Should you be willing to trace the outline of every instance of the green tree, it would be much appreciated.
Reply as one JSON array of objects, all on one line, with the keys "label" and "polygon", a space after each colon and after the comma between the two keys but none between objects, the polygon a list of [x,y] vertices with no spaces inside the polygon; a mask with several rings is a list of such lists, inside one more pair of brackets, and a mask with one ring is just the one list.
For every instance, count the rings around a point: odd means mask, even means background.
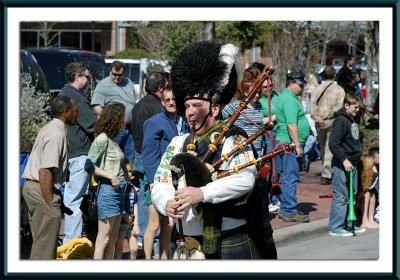
[{"label": "green tree", "polygon": [[161,51],[165,56],[169,57],[173,62],[177,54],[190,44],[202,40],[202,35],[203,27],[202,22],[167,22],[165,25],[167,37],[165,49]]},{"label": "green tree", "polygon": [[35,86],[29,73],[21,73],[20,82],[21,95],[20,102],[20,152],[30,152],[32,148],[37,135],[40,129],[50,120],[49,113],[49,97],[48,93],[45,93],[35,90]]},{"label": "green tree", "polygon": [[149,22],[145,25],[136,26],[136,31],[137,35],[131,35],[130,38],[138,38],[140,48],[161,58],[173,60],[182,49],[192,42],[198,41],[202,39],[202,33],[203,27],[202,22],[187,22],[165,21],[157,21],[153,22]]},{"label": "green tree", "polygon": [[264,35],[262,31],[266,24],[265,22],[253,21],[230,21],[228,22],[217,22],[216,27],[217,38],[224,42],[230,42],[235,44],[239,46],[243,50],[246,48],[250,48],[254,46],[258,46],[263,44],[262,40],[260,40]]}]

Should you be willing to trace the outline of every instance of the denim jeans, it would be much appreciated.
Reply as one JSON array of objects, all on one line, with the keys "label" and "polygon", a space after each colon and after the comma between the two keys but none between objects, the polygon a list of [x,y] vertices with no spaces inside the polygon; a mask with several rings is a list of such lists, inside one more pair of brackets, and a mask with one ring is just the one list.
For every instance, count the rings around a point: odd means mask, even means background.
[{"label": "denim jeans", "polygon": [[[144,167],[142,158],[141,154],[135,151],[135,157],[134,155],[136,171],[141,173],[143,176],[139,179],[140,185],[140,189],[138,193],[138,200],[139,222],[140,232],[138,238],[138,242],[143,243],[143,236],[147,226],[148,222],[148,207],[145,202],[145,185],[147,181],[144,176],[144,171]],[[155,236],[154,243],[153,251],[155,256],[159,255],[159,235],[160,229],[158,229]]]},{"label": "denim jeans", "polygon": [[280,207],[281,211],[285,216],[294,214],[298,213],[297,192],[297,185],[300,180],[299,171],[299,161],[296,157],[296,151],[292,151],[289,153],[284,153],[277,156],[281,159],[282,163],[283,178],[282,181],[282,194],[280,195],[281,203]]},{"label": "denim jeans", "polygon": [[[270,138],[269,133],[265,133],[264,136],[265,141],[264,139],[266,153],[268,153],[272,152],[275,147],[277,143],[275,139],[276,135],[276,131],[272,131],[272,135],[273,139]],[[273,164],[275,164],[276,179],[279,183],[280,174],[279,171],[283,170],[282,169],[282,162],[280,157],[276,156],[273,160]],[[269,202],[272,204],[276,204],[281,201],[280,195],[273,195],[270,191],[268,195],[269,197]],[[271,176],[269,176],[268,181],[269,184],[272,184],[273,176],[274,175],[272,169],[271,172]]]},{"label": "denim jeans", "polygon": [[115,138],[114,141],[119,145],[121,149],[124,153],[126,159],[133,163],[135,154],[134,147],[133,137],[129,130],[125,129],[122,129]]},{"label": "denim jeans", "polygon": [[304,152],[304,157],[306,157],[308,158],[309,153],[311,153],[314,149],[315,140],[315,136],[311,135],[309,135],[309,137],[307,139],[305,143]]},{"label": "denim jeans", "polygon": [[64,191],[64,205],[73,211],[73,215],[65,215],[64,220],[64,237],[63,242],[64,244],[73,238],[80,237],[82,233],[82,228],[83,224],[82,217],[82,212],[80,208],[84,195],[89,185],[90,175],[84,170],[84,166],[87,158],[86,154],[78,157],[73,158],[68,160],[69,178],[69,182],[66,183]]},{"label": "denim jeans", "polygon": [[[336,166],[332,166],[332,184],[333,196],[331,206],[330,216],[329,221],[329,230],[333,232],[341,228],[348,229],[350,230],[352,226],[352,222],[347,220],[348,209],[349,201],[349,187],[347,181],[347,172],[341,169]],[[358,186],[358,181],[357,170],[355,167],[353,170],[353,190],[354,196],[357,192]]]}]

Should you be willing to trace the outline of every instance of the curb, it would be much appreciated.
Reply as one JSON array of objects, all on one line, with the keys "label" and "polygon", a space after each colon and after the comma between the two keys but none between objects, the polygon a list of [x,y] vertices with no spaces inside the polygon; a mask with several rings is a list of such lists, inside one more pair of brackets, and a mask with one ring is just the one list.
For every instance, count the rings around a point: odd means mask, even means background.
[{"label": "curb", "polygon": [[308,239],[328,232],[328,224],[329,218],[325,218],[323,219],[316,220],[309,223],[303,223],[291,226],[289,226],[275,230],[273,235],[276,246],[284,246],[294,241],[298,241],[300,239]]}]

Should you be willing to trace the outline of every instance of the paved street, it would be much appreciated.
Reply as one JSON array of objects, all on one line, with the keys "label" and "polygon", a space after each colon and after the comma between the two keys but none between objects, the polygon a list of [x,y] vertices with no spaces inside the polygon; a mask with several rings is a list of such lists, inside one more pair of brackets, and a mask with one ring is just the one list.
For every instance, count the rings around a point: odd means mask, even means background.
[{"label": "paved street", "polygon": [[288,244],[280,243],[277,245],[278,259],[285,260],[293,259],[298,260],[349,260],[375,260],[379,258],[379,230],[367,230],[367,232],[358,235],[354,237],[331,237],[328,233],[319,235],[318,237],[308,238],[307,237],[286,243]]}]

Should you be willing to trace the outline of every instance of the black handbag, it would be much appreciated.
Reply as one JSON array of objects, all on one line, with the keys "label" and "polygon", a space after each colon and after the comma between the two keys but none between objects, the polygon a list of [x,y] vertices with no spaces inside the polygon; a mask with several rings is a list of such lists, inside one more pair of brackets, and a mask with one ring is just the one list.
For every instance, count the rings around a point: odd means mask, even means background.
[{"label": "black handbag", "polygon": [[[98,219],[97,210],[97,196],[98,188],[95,186],[93,186],[93,179],[96,183],[100,180],[94,174],[95,167],[92,161],[88,158],[85,163],[85,168],[84,166],[85,171],[89,173],[92,181],[89,185],[89,192],[84,198],[81,204],[81,209],[87,216],[89,221],[94,221]],[[96,162],[98,166],[100,166],[105,163],[108,149],[109,139],[108,139],[105,150],[101,154]],[[98,162],[100,158],[101,160],[100,165]]]}]

